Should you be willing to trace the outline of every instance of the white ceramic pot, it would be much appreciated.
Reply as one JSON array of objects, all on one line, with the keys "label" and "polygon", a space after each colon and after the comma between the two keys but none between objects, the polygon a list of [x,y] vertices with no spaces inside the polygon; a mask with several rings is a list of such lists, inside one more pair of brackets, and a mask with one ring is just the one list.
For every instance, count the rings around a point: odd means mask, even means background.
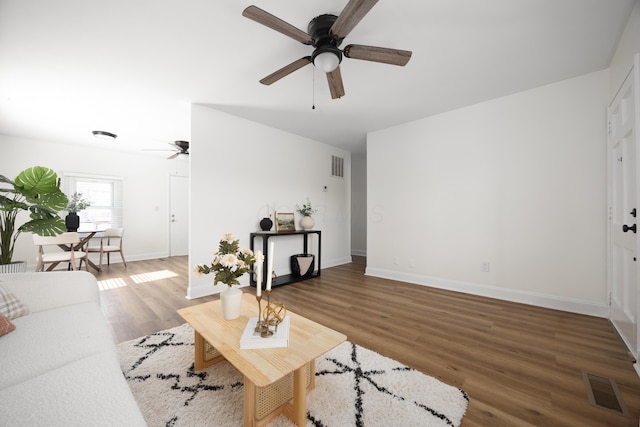
[{"label": "white ceramic pot", "polygon": [[237,287],[229,287],[221,292],[221,300],[223,315],[224,320],[232,320],[238,318],[240,315],[243,291]]},{"label": "white ceramic pot", "polygon": [[315,222],[312,216],[303,216],[301,220],[300,219],[300,224],[303,230],[311,230],[315,226]]},{"label": "white ceramic pot", "polygon": [[15,261],[8,264],[0,264],[0,274],[19,273],[21,273],[26,272],[27,266],[27,265],[26,261]]}]

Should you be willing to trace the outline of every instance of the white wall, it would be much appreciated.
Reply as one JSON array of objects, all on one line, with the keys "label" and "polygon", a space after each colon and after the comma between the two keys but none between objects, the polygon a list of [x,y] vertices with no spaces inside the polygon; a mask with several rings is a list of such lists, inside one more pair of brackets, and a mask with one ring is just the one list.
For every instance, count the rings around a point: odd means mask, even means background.
[{"label": "white wall", "polygon": [[623,82],[633,65],[633,58],[635,54],[640,52],[640,0],[636,0],[635,4],[615,53],[610,64],[610,71],[609,100],[613,100],[617,91]]},{"label": "white wall", "polygon": [[[606,317],[606,116],[608,72],[602,71],[368,134],[368,195],[367,274]],[[489,262],[489,272],[481,272],[482,262]]]},{"label": "white wall", "polygon": [[352,212],[351,225],[351,254],[359,256],[366,256],[367,212],[367,199],[366,197],[367,185],[366,181],[367,177],[367,170],[366,155],[361,155],[357,157],[352,156],[352,193],[351,208]]},{"label": "white wall", "polygon": [[[124,177],[123,186],[123,223],[125,230],[124,251],[127,261],[164,257],[169,255],[169,201],[168,197],[169,179],[170,174],[187,175],[186,161],[177,162],[146,155],[95,149],[83,146],[61,144],[44,141],[39,141],[0,135],[0,173],[12,179],[20,172],[26,168],[38,165],[49,167],[57,172],[60,177],[65,172],[71,172]],[[34,268],[37,253],[30,233],[22,233],[19,238],[14,255],[14,260],[27,260],[30,269]],[[22,213],[18,220],[20,224],[28,219],[28,213]],[[111,259],[120,262],[120,257],[116,256]]]},{"label": "white wall", "polygon": [[[351,168],[350,153],[337,148],[240,118],[205,106],[194,105],[192,109],[191,160],[190,265],[210,263],[212,253],[224,233],[232,232],[239,238],[241,247],[249,247],[249,233],[260,230],[259,221],[276,210],[282,212],[294,212],[296,204],[303,204],[309,196],[313,206],[320,210],[313,216],[317,225],[313,228],[322,230],[322,268],[350,262],[350,228]],[[289,256],[302,251],[302,237],[274,238],[275,246],[274,269],[278,275],[289,274]],[[191,276],[188,297],[193,298],[222,291],[225,285],[213,286],[213,275],[197,278]],[[345,160],[344,178],[331,178],[331,155],[342,156]],[[248,275],[241,279],[242,284],[248,284]],[[329,191],[323,192],[323,186],[327,186]]]}]

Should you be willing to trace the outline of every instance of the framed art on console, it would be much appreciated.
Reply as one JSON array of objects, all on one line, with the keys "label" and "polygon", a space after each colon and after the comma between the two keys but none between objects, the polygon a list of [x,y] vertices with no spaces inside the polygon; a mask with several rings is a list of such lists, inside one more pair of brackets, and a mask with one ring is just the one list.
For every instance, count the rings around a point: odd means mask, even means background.
[{"label": "framed art on console", "polygon": [[295,218],[294,213],[289,213],[275,212],[275,218],[276,232],[284,232],[295,231]]}]

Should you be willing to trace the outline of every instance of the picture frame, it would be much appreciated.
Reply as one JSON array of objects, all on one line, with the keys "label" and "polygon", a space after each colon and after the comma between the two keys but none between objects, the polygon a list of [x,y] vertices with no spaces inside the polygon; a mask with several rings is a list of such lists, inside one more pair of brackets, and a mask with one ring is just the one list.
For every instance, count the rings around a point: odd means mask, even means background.
[{"label": "picture frame", "polygon": [[296,231],[295,224],[295,217],[294,213],[284,212],[275,212],[275,218],[276,232],[285,232]]}]

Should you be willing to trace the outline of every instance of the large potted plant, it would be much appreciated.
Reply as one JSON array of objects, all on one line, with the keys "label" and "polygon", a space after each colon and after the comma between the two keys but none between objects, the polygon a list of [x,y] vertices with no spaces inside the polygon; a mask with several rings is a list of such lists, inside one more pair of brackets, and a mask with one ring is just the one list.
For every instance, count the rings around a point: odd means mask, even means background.
[{"label": "large potted plant", "polygon": [[[26,264],[21,268],[16,268],[15,264],[12,259],[16,241],[21,232],[30,232],[43,236],[55,236],[66,231],[64,220],[57,214],[67,206],[68,198],[60,189],[60,180],[54,170],[41,166],[35,166],[20,172],[15,179],[11,180],[0,174],[0,272],[24,271]],[[30,220],[16,228],[16,221],[19,213],[29,211]]]}]

